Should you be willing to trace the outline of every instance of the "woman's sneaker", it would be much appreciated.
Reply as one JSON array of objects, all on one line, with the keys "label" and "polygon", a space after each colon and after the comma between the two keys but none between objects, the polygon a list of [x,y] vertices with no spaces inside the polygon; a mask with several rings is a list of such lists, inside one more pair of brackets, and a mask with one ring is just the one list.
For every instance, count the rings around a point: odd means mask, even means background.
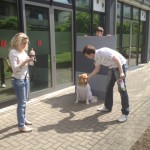
[{"label": "woman's sneaker", "polygon": [[20,132],[31,132],[32,130],[32,128],[25,126],[24,127],[18,128]]},{"label": "woman's sneaker", "polygon": [[106,112],[110,112],[109,108],[108,110],[104,105],[103,107],[97,108],[97,111]]},{"label": "woman's sneaker", "polygon": [[118,120],[118,121],[122,123],[123,122],[124,122],[128,119],[128,115],[126,115],[122,114]]}]

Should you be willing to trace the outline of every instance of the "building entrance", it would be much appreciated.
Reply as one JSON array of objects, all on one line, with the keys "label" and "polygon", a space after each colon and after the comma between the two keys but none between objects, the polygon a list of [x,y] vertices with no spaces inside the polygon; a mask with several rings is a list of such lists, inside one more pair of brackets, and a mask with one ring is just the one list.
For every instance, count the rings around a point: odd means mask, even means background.
[{"label": "building entrance", "polygon": [[71,12],[67,10],[62,10],[54,8],[49,8],[49,6],[37,6],[30,4],[31,5],[27,4],[25,5],[26,23],[26,27],[27,33],[30,39],[30,45],[29,49],[34,49],[36,53],[36,60],[37,60],[34,67],[30,67],[30,77],[32,78],[31,83],[31,92],[35,92],[43,90],[48,88],[54,90],[60,89],[69,86],[73,84],[73,73],[72,60],[73,62],[72,55],[73,55],[72,50],[73,49],[72,44],[72,12]]}]

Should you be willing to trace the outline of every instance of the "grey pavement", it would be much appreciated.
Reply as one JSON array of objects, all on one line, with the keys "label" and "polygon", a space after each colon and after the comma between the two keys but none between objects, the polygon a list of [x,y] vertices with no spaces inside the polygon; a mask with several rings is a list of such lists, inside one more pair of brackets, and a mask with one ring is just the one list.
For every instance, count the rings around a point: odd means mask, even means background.
[{"label": "grey pavement", "polygon": [[92,103],[87,105],[83,102],[77,103],[79,104],[74,104],[75,100],[75,88],[74,86],[58,91],[41,96],[30,100],[27,104],[27,118],[33,122],[33,131],[29,133],[22,133],[18,132],[17,126],[16,111],[16,105],[11,106],[4,108],[0,110],[0,150],[69,150],[129,150],[140,137],[144,132],[150,125],[150,63],[130,69],[127,74],[127,84],[130,101],[130,106],[131,112],[129,117],[127,121],[123,123],[119,123],[117,120],[121,113],[120,97],[117,91],[117,86],[115,86],[114,93],[114,105],[113,109],[111,113],[101,113],[96,111],[97,107],[102,106],[104,101],[100,100],[96,103]]}]

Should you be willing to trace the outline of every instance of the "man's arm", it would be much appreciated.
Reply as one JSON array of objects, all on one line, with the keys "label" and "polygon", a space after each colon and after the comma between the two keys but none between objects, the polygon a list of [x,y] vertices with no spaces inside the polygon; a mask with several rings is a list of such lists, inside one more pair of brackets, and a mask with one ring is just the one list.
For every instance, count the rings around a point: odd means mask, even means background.
[{"label": "man's arm", "polygon": [[113,56],[112,61],[113,59],[116,63],[119,69],[120,74],[120,78],[123,79],[125,75],[124,74],[122,67],[122,65],[119,58],[115,56]]},{"label": "man's arm", "polygon": [[90,78],[98,73],[100,69],[100,65],[97,65],[96,67],[95,65],[95,69],[88,75],[88,78]]}]

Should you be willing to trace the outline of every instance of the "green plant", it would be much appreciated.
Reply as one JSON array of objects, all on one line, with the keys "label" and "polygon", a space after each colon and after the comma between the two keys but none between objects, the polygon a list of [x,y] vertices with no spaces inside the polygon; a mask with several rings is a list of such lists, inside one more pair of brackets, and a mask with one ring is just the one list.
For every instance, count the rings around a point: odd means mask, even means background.
[{"label": "green plant", "polygon": [[5,19],[1,20],[0,21],[0,29],[18,29],[19,21],[17,17],[15,16],[11,16],[7,17]]}]

